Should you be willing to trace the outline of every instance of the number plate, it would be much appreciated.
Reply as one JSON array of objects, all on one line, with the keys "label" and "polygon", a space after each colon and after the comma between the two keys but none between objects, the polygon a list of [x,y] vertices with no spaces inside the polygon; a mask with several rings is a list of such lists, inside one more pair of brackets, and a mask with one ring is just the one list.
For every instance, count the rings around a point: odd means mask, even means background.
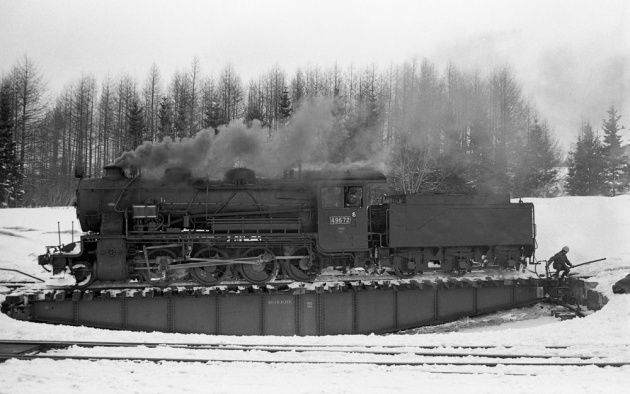
[{"label": "number plate", "polygon": [[331,216],[330,219],[330,224],[333,225],[351,224],[351,220],[350,216]]}]

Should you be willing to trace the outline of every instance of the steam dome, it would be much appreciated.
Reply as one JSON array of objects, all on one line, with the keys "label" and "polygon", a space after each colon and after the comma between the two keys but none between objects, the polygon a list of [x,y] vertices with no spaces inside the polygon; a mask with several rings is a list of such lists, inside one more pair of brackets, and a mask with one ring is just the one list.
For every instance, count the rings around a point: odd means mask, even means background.
[{"label": "steam dome", "polygon": [[228,170],[225,174],[224,181],[229,184],[240,185],[251,185],[256,183],[256,178],[255,171],[247,168],[236,168]]}]

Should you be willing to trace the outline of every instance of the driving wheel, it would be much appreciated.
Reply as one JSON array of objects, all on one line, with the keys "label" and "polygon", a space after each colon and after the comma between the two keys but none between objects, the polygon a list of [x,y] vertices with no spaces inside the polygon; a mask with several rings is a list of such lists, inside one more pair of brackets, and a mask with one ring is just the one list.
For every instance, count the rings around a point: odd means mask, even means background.
[{"label": "driving wheel", "polygon": [[82,289],[87,287],[94,282],[95,276],[93,271],[93,267],[91,263],[87,262],[79,261],[81,262],[74,263],[71,267],[71,271],[76,281],[75,288]]},{"label": "driving wheel", "polygon": [[[216,285],[222,281],[224,276],[230,267],[226,264],[221,264],[219,265],[212,265],[200,267],[195,267],[191,269],[191,274],[194,279],[201,284],[208,286],[212,286]],[[226,258],[227,254],[221,250],[211,247],[206,247],[196,252],[193,257],[195,258],[216,259]]]},{"label": "driving wheel", "polygon": [[148,251],[147,256],[149,260],[148,267],[145,260],[138,266],[141,268],[140,275],[144,282],[157,286],[166,286],[171,282],[171,278],[165,266],[171,263],[176,258],[176,254],[172,250],[166,249],[155,249]]},{"label": "driving wheel", "polygon": [[268,282],[273,279],[276,275],[278,267],[275,256],[271,250],[263,247],[256,247],[246,251],[241,257],[245,258],[250,257],[259,257],[254,263],[243,263],[239,265],[239,270],[243,278],[247,281],[253,284],[263,284]]},{"label": "driving wheel", "polygon": [[321,265],[321,259],[315,254],[311,252],[309,248],[305,247],[297,247],[288,256],[301,256],[301,259],[290,259],[286,261],[285,266],[286,271],[289,277],[296,281],[307,282],[314,280],[320,273],[322,268]]}]

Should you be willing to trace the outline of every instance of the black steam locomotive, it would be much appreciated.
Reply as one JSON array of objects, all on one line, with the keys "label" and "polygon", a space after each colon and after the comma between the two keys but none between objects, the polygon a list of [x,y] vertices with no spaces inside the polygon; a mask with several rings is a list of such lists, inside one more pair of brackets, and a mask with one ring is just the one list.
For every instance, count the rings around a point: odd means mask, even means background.
[{"label": "black steam locomotive", "polygon": [[407,195],[390,197],[376,203],[370,187],[387,181],[383,174],[369,169],[343,170],[287,171],[282,179],[259,179],[251,169],[237,168],[227,171],[223,180],[196,179],[186,169],[168,169],[160,180],[140,176],[128,177],[120,167],[108,166],[102,179],[83,179],[79,182],[76,205],[78,218],[85,233],[77,243],[51,249],[39,258],[39,265],[52,265],[54,274],[69,270],[76,279],[76,288],[88,287],[95,281],[103,283],[136,281],[148,285],[166,286],[181,283],[213,286],[222,282],[243,281],[259,285],[278,279],[306,282],[316,280],[323,270],[333,267],[337,272],[359,268],[375,274],[393,273],[404,279],[429,271],[444,271],[460,275],[475,268],[493,267],[504,268],[520,266],[532,258],[535,247],[534,209],[532,203],[511,203],[508,196],[484,195]]}]

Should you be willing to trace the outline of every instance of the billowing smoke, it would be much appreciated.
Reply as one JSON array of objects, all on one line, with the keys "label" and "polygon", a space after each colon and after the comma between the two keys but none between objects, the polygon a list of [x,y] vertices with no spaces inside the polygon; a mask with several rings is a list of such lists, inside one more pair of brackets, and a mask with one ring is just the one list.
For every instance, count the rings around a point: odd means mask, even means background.
[{"label": "billowing smoke", "polygon": [[333,163],[330,152],[335,151],[344,139],[336,138],[330,100],[320,99],[310,103],[303,104],[286,125],[281,125],[274,134],[273,138],[269,140],[269,130],[256,121],[250,126],[239,121],[220,127],[217,136],[213,130],[201,130],[194,137],[175,140],[167,137],[161,142],[145,142],[133,151],[126,152],[113,163],[127,169],[140,170],[144,176],[158,178],[164,174],[165,169],[176,167],[189,169],[195,177],[220,178],[227,169],[239,166],[252,168],[261,176],[273,177],[281,174],[285,169],[301,165],[305,168],[322,168],[328,166],[343,168],[370,166],[384,169],[385,155],[372,155],[373,160],[358,163],[356,162]]},{"label": "billowing smoke", "polygon": [[210,150],[213,142],[214,132],[207,130],[202,130],[192,138],[185,138],[181,140],[173,140],[169,137],[165,137],[163,141],[158,143],[145,142],[133,151],[125,152],[122,156],[115,160],[114,165],[122,167],[126,169],[142,170],[144,174],[150,177],[159,177],[163,175],[165,169],[171,167],[182,167],[191,169],[205,167],[207,162],[205,157]]}]

